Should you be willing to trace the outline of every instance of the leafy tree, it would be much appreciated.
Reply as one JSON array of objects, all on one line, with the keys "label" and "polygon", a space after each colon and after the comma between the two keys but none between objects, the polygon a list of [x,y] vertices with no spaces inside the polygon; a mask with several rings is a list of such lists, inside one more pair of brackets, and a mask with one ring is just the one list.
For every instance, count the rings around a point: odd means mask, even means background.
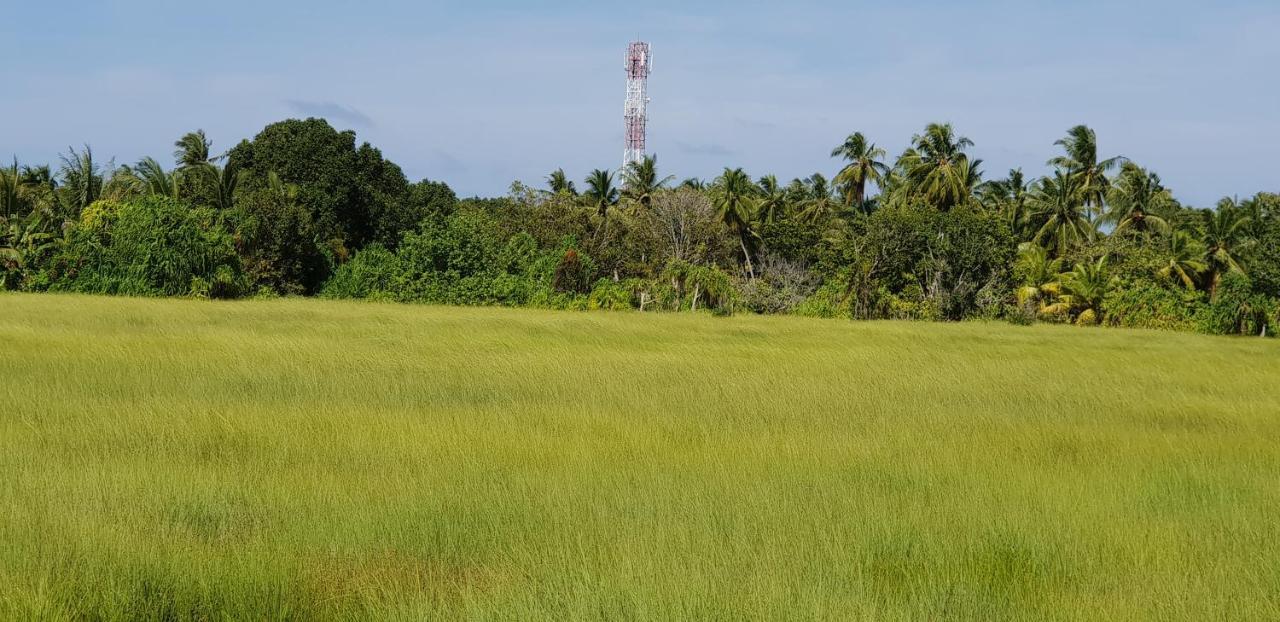
[{"label": "leafy tree", "polygon": [[228,212],[236,244],[248,281],[254,290],[264,290],[282,294],[311,294],[317,292],[328,275],[331,261],[326,255],[326,249],[317,242],[320,238],[312,220],[311,212],[299,203],[300,189],[282,181],[277,174],[269,174],[265,185],[241,192],[234,208]]},{"label": "leafy tree", "polygon": [[1064,149],[1065,154],[1049,160],[1048,164],[1065,171],[1073,178],[1086,208],[1086,215],[1091,221],[1102,212],[1111,185],[1106,173],[1123,161],[1124,157],[1113,157],[1098,161],[1096,132],[1084,125],[1078,125],[1069,129],[1065,138],[1054,143]]},{"label": "leafy tree", "polygon": [[337,131],[323,119],[310,118],[305,120],[292,119],[268,125],[251,141],[243,141],[228,153],[228,167],[246,174],[239,182],[247,192],[265,187],[269,173],[276,172],[283,181],[299,188],[297,203],[309,211],[317,235],[341,255],[379,238],[393,242],[399,238],[400,228],[409,219],[400,214],[408,183],[399,167],[383,158],[380,152],[366,143],[357,146],[355,132]]},{"label": "leafy tree", "polygon": [[880,184],[890,168],[880,160],[885,157],[886,152],[867,140],[859,131],[847,136],[843,144],[832,150],[831,156],[841,158],[848,163],[835,177],[836,183],[843,188],[846,207],[862,209],[866,198],[866,187],[868,182]]},{"label": "leafy tree", "polygon": [[754,279],[755,273],[747,243],[748,237],[752,235],[750,223],[755,219],[758,207],[758,189],[742,168],[733,169],[725,168],[723,174],[717,178],[711,190],[712,202],[721,221],[737,235],[749,275]]}]

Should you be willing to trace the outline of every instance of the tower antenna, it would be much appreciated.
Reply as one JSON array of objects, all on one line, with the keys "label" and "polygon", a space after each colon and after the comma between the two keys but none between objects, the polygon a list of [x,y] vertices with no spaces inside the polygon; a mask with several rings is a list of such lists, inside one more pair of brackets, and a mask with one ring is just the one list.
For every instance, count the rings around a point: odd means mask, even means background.
[{"label": "tower antenna", "polygon": [[652,59],[649,43],[636,41],[628,46],[625,63],[627,78],[626,97],[624,106],[625,144],[623,162],[624,171],[632,162],[639,162],[645,158],[647,121],[647,80],[652,68]]}]

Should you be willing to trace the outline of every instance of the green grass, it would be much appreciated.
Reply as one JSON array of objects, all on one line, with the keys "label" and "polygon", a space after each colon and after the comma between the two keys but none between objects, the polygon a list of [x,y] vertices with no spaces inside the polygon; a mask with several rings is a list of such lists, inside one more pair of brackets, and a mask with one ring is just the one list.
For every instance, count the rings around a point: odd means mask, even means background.
[{"label": "green grass", "polygon": [[1257,620],[1280,616],[1280,342],[1150,332],[993,324],[860,323],[803,319],[445,308],[294,300],[226,303],[40,295],[0,295],[0,619],[700,619]]}]

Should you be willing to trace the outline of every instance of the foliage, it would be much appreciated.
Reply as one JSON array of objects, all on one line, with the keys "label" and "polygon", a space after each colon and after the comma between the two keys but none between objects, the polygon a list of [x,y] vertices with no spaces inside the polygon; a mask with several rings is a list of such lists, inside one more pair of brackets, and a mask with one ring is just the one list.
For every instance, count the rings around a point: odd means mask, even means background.
[{"label": "foliage", "polygon": [[245,284],[231,236],[224,231],[215,213],[209,210],[189,208],[168,197],[152,196],[117,204],[97,204],[84,220],[68,229],[66,241],[51,261],[49,279],[53,290],[130,295],[206,295],[216,297],[233,297],[243,292]]}]

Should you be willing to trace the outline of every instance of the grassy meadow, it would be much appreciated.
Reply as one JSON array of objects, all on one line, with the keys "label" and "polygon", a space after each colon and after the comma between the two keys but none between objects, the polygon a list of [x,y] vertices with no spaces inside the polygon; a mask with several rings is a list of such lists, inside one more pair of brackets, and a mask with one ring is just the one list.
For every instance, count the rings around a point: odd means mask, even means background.
[{"label": "grassy meadow", "polygon": [[1280,618],[1280,343],[1270,340],[1048,326],[825,321],[793,318],[455,308],[302,300],[220,302],[0,294],[0,620],[418,619],[1255,620]]}]

